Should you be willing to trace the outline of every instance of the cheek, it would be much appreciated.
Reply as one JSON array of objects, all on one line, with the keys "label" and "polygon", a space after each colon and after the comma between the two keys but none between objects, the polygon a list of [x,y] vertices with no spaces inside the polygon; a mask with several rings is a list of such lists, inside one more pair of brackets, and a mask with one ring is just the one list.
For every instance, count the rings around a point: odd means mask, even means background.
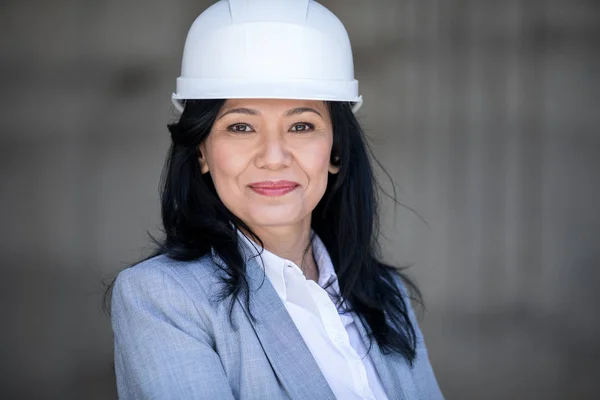
[{"label": "cheek", "polygon": [[211,161],[209,164],[212,172],[216,175],[225,176],[233,176],[237,175],[238,171],[244,167],[244,158],[237,152],[232,149],[225,146],[217,147],[213,152]]},{"label": "cheek", "polygon": [[237,178],[243,172],[247,165],[247,161],[243,149],[235,145],[226,145],[215,140],[207,150],[209,170],[216,189],[220,197],[224,200],[232,195],[232,192],[237,185]]},{"label": "cheek", "polygon": [[324,143],[318,143],[305,149],[300,156],[298,161],[307,175],[310,181],[310,185],[311,189],[321,196],[326,188],[330,163],[331,144],[330,141],[324,141]]}]

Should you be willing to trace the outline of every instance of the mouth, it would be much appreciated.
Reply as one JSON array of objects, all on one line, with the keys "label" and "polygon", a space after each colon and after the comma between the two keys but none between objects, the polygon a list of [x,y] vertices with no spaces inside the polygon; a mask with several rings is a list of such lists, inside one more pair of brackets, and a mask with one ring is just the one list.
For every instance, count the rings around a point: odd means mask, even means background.
[{"label": "mouth", "polygon": [[256,182],[248,185],[253,191],[261,195],[268,196],[281,196],[286,194],[294,190],[300,186],[297,182],[281,180],[279,181],[268,181]]}]

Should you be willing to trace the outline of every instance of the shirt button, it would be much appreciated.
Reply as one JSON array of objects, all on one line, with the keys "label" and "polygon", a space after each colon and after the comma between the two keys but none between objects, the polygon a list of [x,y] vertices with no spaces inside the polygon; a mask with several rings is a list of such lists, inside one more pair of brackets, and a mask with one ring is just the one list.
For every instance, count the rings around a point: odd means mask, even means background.
[{"label": "shirt button", "polygon": [[294,268],[294,265],[290,264],[286,264],[286,265],[291,271],[293,273],[296,275],[298,275],[299,271],[301,273],[298,268]]}]

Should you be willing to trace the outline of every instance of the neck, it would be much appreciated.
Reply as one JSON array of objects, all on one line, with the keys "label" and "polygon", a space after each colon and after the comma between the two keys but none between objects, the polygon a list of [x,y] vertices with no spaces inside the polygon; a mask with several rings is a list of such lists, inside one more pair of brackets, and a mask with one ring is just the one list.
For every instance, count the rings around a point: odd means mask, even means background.
[{"label": "neck", "polygon": [[[289,226],[269,226],[265,227],[257,226],[250,226],[253,232],[262,240],[264,248],[274,254],[282,258],[292,261],[302,269],[307,279],[318,280],[318,269],[314,261],[311,240],[310,218],[300,224]],[[250,237],[246,232],[243,233]]]}]

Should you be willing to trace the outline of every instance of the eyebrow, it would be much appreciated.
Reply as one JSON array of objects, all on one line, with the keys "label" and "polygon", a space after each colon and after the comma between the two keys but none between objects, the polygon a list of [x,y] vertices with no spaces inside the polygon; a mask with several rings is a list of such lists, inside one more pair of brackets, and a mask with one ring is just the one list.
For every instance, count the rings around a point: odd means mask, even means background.
[{"label": "eyebrow", "polygon": [[[227,111],[221,115],[218,119],[220,119],[229,114],[236,113],[248,115],[260,115],[260,112],[256,110],[247,108],[235,108]],[[321,113],[314,109],[309,107],[299,107],[287,111],[284,115],[287,117],[301,114],[307,112],[311,112],[316,114],[322,117]]]}]

